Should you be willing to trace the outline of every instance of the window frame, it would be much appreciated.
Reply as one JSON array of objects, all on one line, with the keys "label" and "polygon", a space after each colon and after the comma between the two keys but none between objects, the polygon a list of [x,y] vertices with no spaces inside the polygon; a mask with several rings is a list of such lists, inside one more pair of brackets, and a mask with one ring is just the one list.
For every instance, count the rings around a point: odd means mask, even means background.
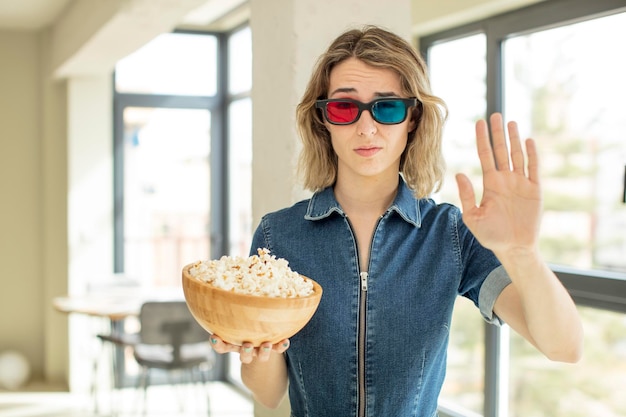
[{"label": "window frame", "polygon": [[[187,33],[217,37],[217,88],[215,96],[200,96],[134,93],[122,93],[115,90],[115,73],[113,73],[113,184],[114,211],[113,250],[114,272],[121,273],[124,269],[124,137],[123,112],[126,107],[174,108],[183,109],[206,109],[211,113],[210,154],[211,183],[210,234],[210,258],[217,259],[228,253],[229,231],[229,206],[228,189],[229,185],[228,164],[229,149],[228,114],[229,105],[236,97],[228,94],[228,67],[229,61],[227,43],[230,36],[247,25],[247,23],[225,32],[182,30],[176,30],[172,33]],[[211,379],[222,382],[228,382],[228,362],[222,359],[217,361],[210,375]],[[115,383],[130,387],[133,383],[127,376]],[[118,351],[115,358],[123,369],[123,352]]]},{"label": "window frame", "polygon": [[[417,42],[420,46],[420,51],[428,63],[428,49],[439,43],[483,32],[486,38],[486,85],[487,115],[502,110],[503,93],[502,84],[502,60],[501,45],[508,37],[525,33],[529,33],[619,13],[626,12],[626,5],[623,0],[597,0],[593,2],[586,0],[548,0],[536,4],[489,18],[418,38]],[[577,305],[622,313],[626,313],[626,274],[602,270],[583,270],[557,265],[550,265],[552,269],[571,295]],[[508,392],[499,389],[505,381],[500,366],[502,355],[507,355],[504,338],[509,336],[501,328],[485,323],[485,395],[483,412],[485,416],[498,417],[504,414],[500,411],[502,403],[508,401]],[[476,415],[467,412],[440,407],[441,417],[467,417]]]},{"label": "window frame", "polygon": [[114,210],[114,272],[124,272],[124,185],[123,114],[125,107],[174,108],[185,109],[205,109],[211,112],[211,152],[210,156],[211,178],[211,229],[210,236],[211,258],[218,258],[227,253],[228,231],[228,201],[227,197],[228,171],[226,163],[228,155],[227,138],[227,104],[226,100],[227,76],[227,52],[225,43],[229,33],[178,30],[173,33],[186,33],[217,37],[217,90],[215,96],[189,96],[183,95],[122,93],[115,90],[115,72],[113,76],[113,176]]}]

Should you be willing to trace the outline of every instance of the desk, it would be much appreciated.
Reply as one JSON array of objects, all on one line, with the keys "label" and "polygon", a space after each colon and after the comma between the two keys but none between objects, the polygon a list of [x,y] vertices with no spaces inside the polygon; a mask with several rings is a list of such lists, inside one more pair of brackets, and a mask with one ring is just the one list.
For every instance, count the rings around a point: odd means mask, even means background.
[{"label": "desk", "polygon": [[[147,301],[179,301],[184,299],[182,287],[143,288],[139,287],[115,287],[86,294],[58,297],[54,298],[52,304],[57,311],[69,314],[79,314],[99,318],[108,319],[110,324],[109,330],[113,336],[123,333],[123,322],[126,318],[139,315],[142,304]],[[119,372],[115,372],[115,378],[116,386],[120,383]]]},{"label": "desk", "polygon": [[147,301],[161,301],[184,300],[184,296],[182,288],[178,287],[168,287],[147,289],[130,287],[131,288],[117,288],[81,295],[74,295],[58,297],[54,298],[52,304],[57,311],[70,314],[74,313],[97,317],[107,318],[113,322],[122,320],[130,316],[137,316],[143,303]]},{"label": "desk", "polygon": [[[143,303],[147,301],[161,301],[184,300],[183,287],[143,288],[136,286],[127,286],[125,287],[110,287],[85,294],[57,297],[52,300],[52,304],[55,310],[68,314],[78,314],[108,320],[110,334],[119,336],[124,330],[124,320],[129,317],[138,316]],[[124,358],[123,348],[115,347],[112,351],[112,386],[114,390],[122,385],[124,374],[123,368]],[[93,364],[93,373],[91,391],[94,403],[94,411],[98,415],[98,392],[97,387],[99,354],[96,352]],[[112,403],[111,411],[115,414]]]}]

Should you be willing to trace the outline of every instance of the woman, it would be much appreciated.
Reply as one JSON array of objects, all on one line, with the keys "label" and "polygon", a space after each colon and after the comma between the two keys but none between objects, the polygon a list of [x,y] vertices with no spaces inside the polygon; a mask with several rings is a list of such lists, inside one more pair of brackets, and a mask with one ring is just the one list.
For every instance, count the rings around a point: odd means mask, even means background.
[{"label": "woman", "polygon": [[296,336],[275,345],[264,344],[259,347],[226,345],[216,334],[211,339],[217,352],[240,352],[243,380],[260,402],[270,407],[278,405],[288,387],[292,416],[436,416],[438,394],[443,382],[450,321],[455,298],[460,294],[472,300],[486,320],[497,325],[504,321],[552,360],[577,362],[582,352],[582,327],[573,301],[539,255],[537,245],[541,206],[536,147],[531,139],[526,141],[528,161],[527,173],[516,123],[508,123],[509,153],[501,115],[491,115],[491,145],[486,121],[476,124],[477,148],[483,172],[484,193],[480,205],[476,205],[472,184],[465,175],[456,175],[463,211],[449,204],[436,204],[428,197],[442,182],[441,133],[446,114],[444,102],[430,94],[426,68],[421,58],[405,40],[381,28],[370,27],[341,34],[320,58],[297,110],[298,128],[303,141],[300,168],[306,188],[315,192],[312,198],[263,217],[253,239],[252,252],[258,247],[268,248],[275,256],[287,259],[293,269],[318,281],[325,292],[315,317]]}]

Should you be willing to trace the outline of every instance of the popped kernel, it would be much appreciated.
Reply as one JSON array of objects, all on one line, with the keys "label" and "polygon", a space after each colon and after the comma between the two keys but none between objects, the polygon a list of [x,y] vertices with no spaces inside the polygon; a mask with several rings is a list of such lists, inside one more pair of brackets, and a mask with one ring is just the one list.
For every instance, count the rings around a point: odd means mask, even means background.
[{"label": "popped kernel", "polygon": [[239,256],[223,256],[218,260],[197,261],[189,270],[190,275],[195,278],[218,288],[243,294],[259,296],[283,298],[292,298],[310,296],[314,291],[312,282],[291,269],[287,260],[270,255],[270,251],[265,248],[258,248],[257,254],[246,258]]}]

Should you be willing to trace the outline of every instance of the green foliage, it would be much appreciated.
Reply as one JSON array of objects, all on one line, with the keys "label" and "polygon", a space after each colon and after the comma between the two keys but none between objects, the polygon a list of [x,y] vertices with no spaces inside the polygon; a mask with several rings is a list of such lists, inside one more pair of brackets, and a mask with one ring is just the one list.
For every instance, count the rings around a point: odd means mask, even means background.
[{"label": "green foliage", "polygon": [[575,195],[551,192],[549,191],[544,192],[543,203],[544,211],[569,212],[579,212],[592,213],[595,205],[593,200],[588,198],[583,198],[579,195]]},{"label": "green foliage", "polygon": [[585,241],[576,238],[572,236],[564,235],[565,236],[553,237],[542,237],[539,243],[541,253],[548,259],[559,259],[559,262],[563,264],[575,264],[582,254],[588,247],[589,243]]}]

